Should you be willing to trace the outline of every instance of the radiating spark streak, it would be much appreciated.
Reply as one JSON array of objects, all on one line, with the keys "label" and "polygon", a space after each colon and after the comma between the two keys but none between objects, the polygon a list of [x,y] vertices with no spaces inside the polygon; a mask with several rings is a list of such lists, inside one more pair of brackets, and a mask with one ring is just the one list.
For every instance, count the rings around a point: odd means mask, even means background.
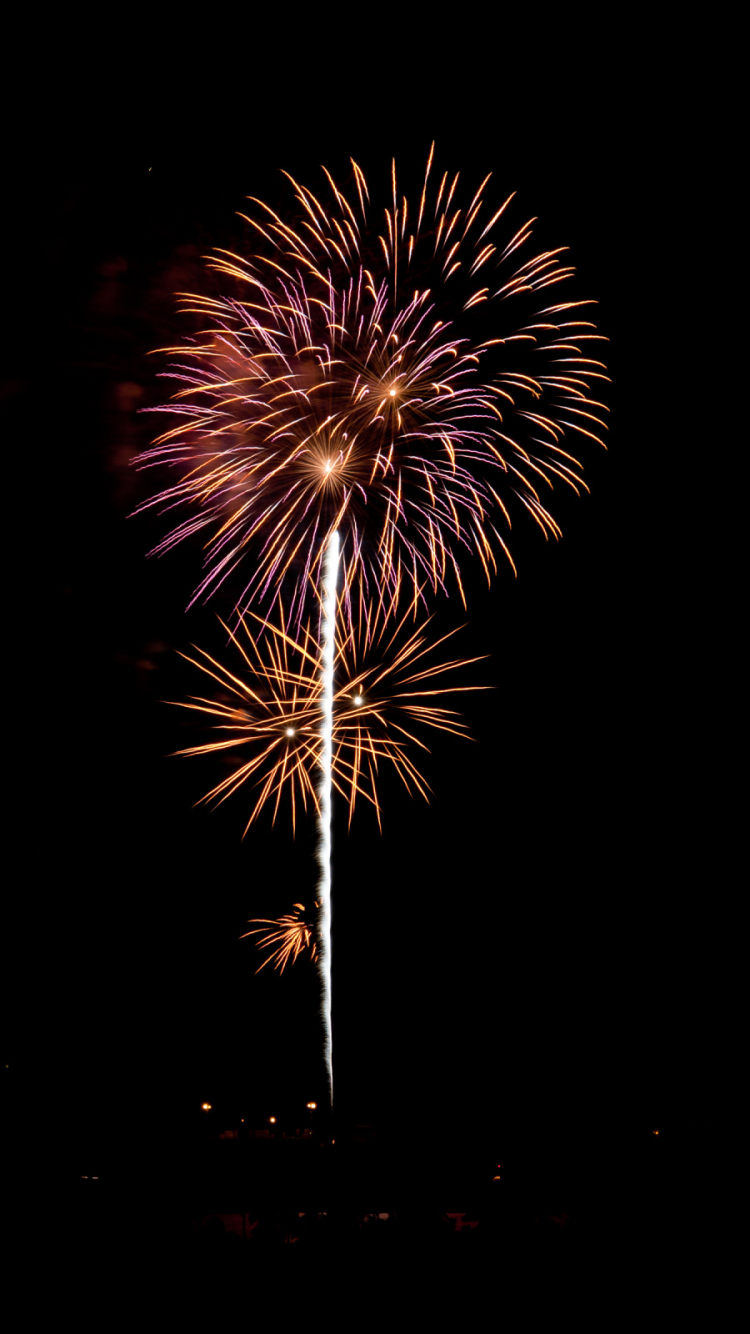
[{"label": "radiating spark streak", "polygon": [[[254,929],[242,935],[240,939],[258,935],[260,939],[255,943],[261,948],[269,948],[273,950],[256,971],[256,975],[271,962],[274,966],[281,974],[289,963],[294,963],[302,954],[307,953],[313,962],[317,957],[317,948],[314,935],[314,928],[299,915],[305,912],[305,905],[297,903],[293,905],[293,911],[276,919],[251,919],[250,924]],[[267,931],[265,927],[272,927],[272,931]]]},{"label": "radiating spark streak", "polygon": [[[363,171],[352,161],[352,186],[341,187],[324,167],[325,198],[284,173],[294,194],[297,216],[284,216],[251,197],[252,211],[240,215],[253,231],[252,254],[217,248],[208,263],[227,285],[219,297],[181,294],[184,311],[199,314],[200,327],[186,346],[164,349],[174,359],[166,375],[178,383],[172,403],[154,408],[178,419],[136,462],[143,469],[164,465],[172,470],[168,486],[138,509],[188,507],[191,512],[153,548],[158,555],[204,531],[203,573],[190,603],[210,597],[250,557],[237,610],[284,599],[299,629],[311,580],[318,586],[331,533],[339,530],[343,587],[376,589],[397,614],[399,596],[416,606],[426,569],[433,589],[462,588],[457,559],[465,546],[494,574],[497,552],[511,559],[496,522],[511,524],[511,509],[535,510],[539,472],[552,488],[566,484],[551,445],[602,443],[570,402],[595,405],[589,384],[606,378],[604,364],[581,355],[577,340],[601,338],[591,321],[575,318],[585,299],[536,308],[536,292],[573,276],[562,246],[526,256],[534,219],[508,228],[506,215],[515,195],[494,209],[485,196],[489,176],[462,202],[458,173],[433,172],[433,144],[416,208],[398,196],[395,161],[380,209],[373,203]],[[530,453],[529,426],[535,419],[549,424],[549,442]],[[525,396],[536,399],[537,413],[524,414]]]},{"label": "radiating spark streak", "polygon": [[339,559],[339,533],[334,530],[329,540],[324,567],[321,616],[321,677],[322,699],[321,740],[321,770],[319,792],[319,836],[317,856],[320,868],[318,891],[319,910],[318,927],[318,949],[321,984],[321,1008],[325,1037],[324,1057],[329,1081],[330,1100],[333,1105],[331,954],[331,859],[333,700],[333,686],[336,639],[337,580]]}]

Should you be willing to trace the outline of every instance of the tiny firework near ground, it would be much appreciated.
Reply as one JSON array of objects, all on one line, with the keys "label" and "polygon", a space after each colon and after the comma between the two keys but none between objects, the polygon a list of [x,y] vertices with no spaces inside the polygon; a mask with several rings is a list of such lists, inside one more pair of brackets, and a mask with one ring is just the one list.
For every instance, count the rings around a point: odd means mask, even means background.
[{"label": "tiny firework near ground", "polygon": [[294,963],[301,955],[307,955],[314,962],[317,957],[317,947],[315,939],[315,928],[304,920],[301,916],[305,911],[305,904],[293,904],[293,911],[276,919],[251,919],[250,925],[255,929],[243,934],[240,938],[244,939],[251,936],[259,936],[258,947],[272,951],[256,971],[259,972],[271,962],[275,969],[282,973],[289,963]]}]

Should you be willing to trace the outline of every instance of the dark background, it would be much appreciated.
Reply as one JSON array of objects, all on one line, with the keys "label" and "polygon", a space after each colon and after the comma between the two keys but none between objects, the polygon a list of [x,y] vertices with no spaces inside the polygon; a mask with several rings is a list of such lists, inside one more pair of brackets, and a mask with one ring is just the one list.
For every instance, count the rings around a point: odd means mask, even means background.
[{"label": "dark background", "polygon": [[[503,569],[489,592],[470,570],[465,652],[492,655],[472,675],[494,689],[463,700],[475,742],[437,737],[425,769],[434,794],[429,807],[383,786],[384,834],[363,809],[334,832],[334,1056],[339,1117],[387,1127],[404,1142],[503,1142],[533,1154],[601,1156],[610,1166],[631,1138],[679,1122],[689,1045],[683,939],[685,876],[695,877],[699,730],[684,679],[696,634],[687,607],[704,597],[677,493],[695,442],[680,403],[688,378],[680,353],[679,246],[668,256],[687,134],[676,103],[683,94],[657,77],[657,58],[630,46],[634,79],[611,73],[612,36],[558,71],[552,53],[542,69],[528,50],[509,83],[496,50],[473,63],[443,46],[394,90],[378,65],[281,68],[275,54],[227,77],[223,97],[147,63],[109,88],[106,67],[48,102],[43,134],[23,139],[14,210],[28,263],[8,259],[17,312],[6,358],[12,446],[25,478],[14,500],[28,512],[10,559],[32,573],[22,604],[9,712],[23,733],[8,942],[10,1104],[18,1127],[41,1117],[53,1159],[73,1173],[168,1155],[188,1140],[203,1099],[231,1126],[240,1113],[256,1119],[325,1099],[314,969],[302,963],[279,979],[239,937],[250,916],[273,916],[313,897],[314,832],[260,819],[245,838],[241,796],[214,813],[192,807],[210,782],[209,765],[166,758],[186,736],[165,701],[191,689],[176,651],[193,642],[218,648],[212,607],[183,613],[199,570],[195,550],[146,561],[165,520],[127,517],[148,487],[128,463],[156,432],[139,410],[166,397],[150,352],[181,335],[173,293],[203,284],[201,257],[213,245],[243,244],[238,211],[247,195],[283,199],[279,167],[314,185],[322,161],[339,180],[354,155],[375,190],[392,158],[417,175],[434,137],[440,168],[461,168],[467,189],[493,170],[499,198],[517,189],[519,214],[539,216],[538,241],[570,245],[577,296],[595,296],[612,376],[610,452],[585,451],[590,497],[555,496],[565,540],[546,544],[533,523],[513,529],[518,579]],[[451,629],[461,609],[441,606],[437,624]]]}]

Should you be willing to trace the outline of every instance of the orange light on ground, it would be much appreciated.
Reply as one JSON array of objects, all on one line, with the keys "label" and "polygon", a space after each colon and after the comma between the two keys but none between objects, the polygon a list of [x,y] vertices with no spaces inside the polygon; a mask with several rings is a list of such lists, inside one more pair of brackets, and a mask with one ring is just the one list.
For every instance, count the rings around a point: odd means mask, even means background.
[{"label": "orange light on ground", "polygon": [[205,1102],[201,1104],[201,1106],[202,1110],[207,1111],[212,1109],[212,1104]]},{"label": "orange light on ground", "polygon": [[314,1102],[307,1102],[306,1107],[310,1110],[315,1110],[317,1106],[318,1105]]},{"label": "orange light on ground", "polygon": [[275,1116],[271,1116],[270,1118],[269,1116],[269,1123],[271,1124],[275,1124],[276,1122],[276,1118]]}]

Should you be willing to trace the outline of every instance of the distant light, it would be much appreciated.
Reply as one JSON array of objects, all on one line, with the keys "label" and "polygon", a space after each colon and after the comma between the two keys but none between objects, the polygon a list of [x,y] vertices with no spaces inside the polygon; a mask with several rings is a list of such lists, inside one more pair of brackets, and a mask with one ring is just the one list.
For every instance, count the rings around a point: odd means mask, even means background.
[{"label": "distant light", "polygon": [[660,1132],[659,1129],[653,1129],[652,1133],[657,1136],[658,1136]]},{"label": "distant light", "polygon": [[270,1118],[269,1116],[269,1121],[272,1125],[276,1123],[276,1118],[275,1116],[271,1116]]},{"label": "distant light", "polygon": [[201,1106],[202,1110],[206,1111],[211,1110],[212,1106],[210,1103],[205,1102],[201,1104]]},{"label": "distant light", "polygon": [[312,1110],[316,1110],[317,1104],[314,1102],[308,1102],[306,1105],[308,1109]]}]

